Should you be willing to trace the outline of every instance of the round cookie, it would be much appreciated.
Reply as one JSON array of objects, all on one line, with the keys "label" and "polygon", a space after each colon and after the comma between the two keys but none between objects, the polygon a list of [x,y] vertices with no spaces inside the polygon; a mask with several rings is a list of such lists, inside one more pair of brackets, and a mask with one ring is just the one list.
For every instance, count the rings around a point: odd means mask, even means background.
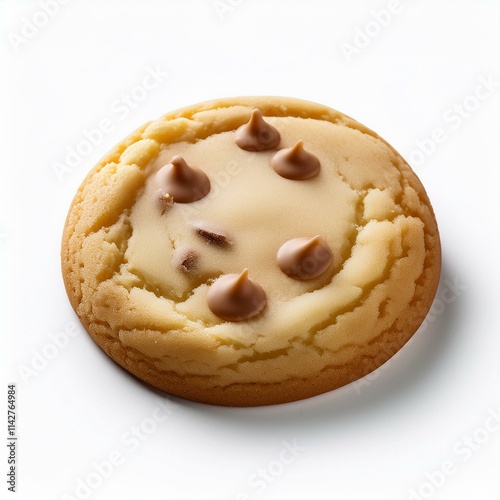
[{"label": "round cookie", "polygon": [[62,272],[70,302],[90,335],[111,358],[145,382],[177,396],[217,405],[248,406],[289,402],[326,392],[358,379],[380,366],[405,344],[420,325],[430,307],[437,288],[441,263],[439,234],[430,202],[420,181],[402,157],[378,135],[342,113],[312,102],[280,97],[243,97],[210,101],[167,114],[137,130],[103,158],[82,183],[69,210],[62,242]]}]

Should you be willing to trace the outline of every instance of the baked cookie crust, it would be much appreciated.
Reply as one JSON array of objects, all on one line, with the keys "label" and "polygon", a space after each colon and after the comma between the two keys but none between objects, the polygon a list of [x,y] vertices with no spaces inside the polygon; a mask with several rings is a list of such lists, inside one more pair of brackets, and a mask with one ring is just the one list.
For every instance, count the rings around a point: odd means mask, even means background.
[{"label": "baked cookie crust", "polygon": [[[111,358],[140,379],[168,393],[196,401],[225,406],[254,406],[289,402],[327,392],[361,378],[387,361],[411,338],[427,314],[437,289],[441,265],[441,252],[438,230],[432,207],[421,182],[402,157],[377,134],[342,113],[312,102],[280,97],[241,97],[210,101],[169,113],[139,128],[107,154],[86,177],[71,204],[64,230],[61,253],[63,278],[71,305],[94,340]],[[262,186],[279,181],[280,210],[291,210],[289,203],[300,205],[304,220],[290,212],[291,231],[305,227],[306,215],[316,214],[310,225],[322,229],[334,250],[334,263],[322,278],[300,283],[273,269],[264,251],[274,258],[279,230],[266,232],[262,244],[245,243],[245,227],[238,229],[242,217],[230,215],[234,205],[225,205],[229,195],[241,185],[257,182],[241,198],[241,205],[255,201],[247,232],[256,227],[270,199],[259,193]],[[310,139],[303,142],[322,159],[321,174],[315,181],[285,180],[264,170],[248,179],[248,161],[265,164],[272,153],[248,152],[232,148],[234,132],[248,121],[255,107],[281,134],[280,148],[293,146],[300,133]],[[219,168],[229,173],[230,181],[205,198],[164,213],[151,200],[153,175],[176,153],[195,161],[201,169],[208,150],[215,157],[207,171],[213,179]],[[268,292],[268,302],[262,313],[246,321],[230,322],[216,317],[206,305],[206,291],[220,274],[241,272],[240,264],[245,264]],[[199,247],[202,271],[184,275],[175,264],[175,251],[183,240],[195,246],[198,235],[181,229],[223,212],[222,220],[239,246],[237,251],[208,244]],[[318,189],[296,199],[285,191],[289,189]],[[264,225],[282,224],[281,218],[270,213]],[[331,197],[322,191],[328,181],[335,188]]]}]

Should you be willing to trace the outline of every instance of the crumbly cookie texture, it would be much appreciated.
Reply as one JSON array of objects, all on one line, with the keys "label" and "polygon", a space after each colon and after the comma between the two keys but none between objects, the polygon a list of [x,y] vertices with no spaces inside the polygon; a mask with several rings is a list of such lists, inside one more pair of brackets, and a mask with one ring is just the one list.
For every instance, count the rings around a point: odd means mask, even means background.
[{"label": "crumbly cookie texture", "polygon": [[[406,343],[424,319],[436,291],[441,265],[440,240],[432,208],[420,181],[399,154],[378,135],[342,113],[314,103],[282,97],[245,97],[212,101],[174,112],[143,126],[112,150],[89,174],[75,196],[67,218],[62,245],[62,269],[67,292],[72,305],[88,332],[110,357],[139,378],[160,389],[185,398],[219,405],[248,406],[287,402],[326,392],[364,376],[385,362]],[[226,321],[212,312],[206,297],[215,279],[235,273],[249,278],[264,290],[267,302],[259,313],[243,321]],[[157,188],[156,173],[176,156],[208,175],[211,191],[191,203],[176,203],[175,198]],[[277,264],[277,253],[286,242],[299,238],[321,242],[332,254],[320,275],[311,279],[294,279]],[[296,180],[279,175],[271,165],[278,150],[303,147],[320,161],[320,170],[311,178]],[[257,107],[265,122],[279,131],[280,143],[266,150],[244,149],[235,142],[235,131],[247,123]]]}]

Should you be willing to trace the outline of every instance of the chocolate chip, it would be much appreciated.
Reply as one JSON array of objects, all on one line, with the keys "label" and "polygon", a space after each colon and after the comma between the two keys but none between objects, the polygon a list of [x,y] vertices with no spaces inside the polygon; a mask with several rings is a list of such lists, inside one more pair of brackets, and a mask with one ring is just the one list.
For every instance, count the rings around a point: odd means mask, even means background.
[{"label": "chocolate chip", "polygon": [[196,222],[192,224],[197,234],[204,238],[208,243],[216,245],[220,247],[226,248],[232,245],[232,241],[227,234],[220,230],[211,226],[207,223],[203,222]]},{"label": "chocolate chip", "polygon": [[280,143],[280,135],[277,129],[272,126],[265,121],[260,110],[255,108],[252,113],[248,122],[237,129],[235,133],[235,140],[237,145],[242,149],[249,151],[263,151],[275,148]]},{"label": "chocolate chip", "polygon": [[313,279],[319,276],[325,272],[331,264],[333,255],[331,249],[320,235],[310,238],[297,238],[289,240],[280,247],[277,254],[277,262],[282,271],[288,276],[294,279],[303,281]]},{"label": "chocolate chip", "polygon": [[229,274],[219,277],[210,287],[207,294],[207,303],[212,312],[222,319],[229,321],[242,321],[253,317],[260,313],[266,304],[267,298],[263,288],[256,282],[248,278],[248,269],[244,269],[242,273],[238,274]]},{"label": "chocolate chip", "polygon": [[271,160],[271,166],[280,176],[292,180],[304,180],[316,176],[320,170],[320,161],[316,156],[305,149],[302,141],[298,141],[294,147],[282,149],[275,154]]},{"label": "chocolate chip", "polygon": [[210,190],[210,182],[208,176],[201,170],[188,164],[181,156],[175,155],[168,164],[162,167],[157,173],[155,177],[155,181],[158,187],[172,196],[176,203],[189,203],[194,202],[206,196]]},{"label": "chocolate chip", "polygon": [[173,256],[173,261],[174,265],[182,271],[188,273],[192,271],[196,268],[199,256],[198,256],[197,252],[190,248],[183,247],[175,250]]}]

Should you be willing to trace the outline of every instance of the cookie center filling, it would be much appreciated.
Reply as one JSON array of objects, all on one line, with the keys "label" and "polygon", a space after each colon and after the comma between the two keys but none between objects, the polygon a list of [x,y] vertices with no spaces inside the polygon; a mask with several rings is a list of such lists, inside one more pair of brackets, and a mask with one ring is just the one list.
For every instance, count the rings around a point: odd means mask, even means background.
[{"label": "cookie center filling", "polygon": [[[246,268],[251,283],[257,284],[265,292],[268,310],[330,285],[350,254],[360,228],[360,218],[371,212],[379,220],[395,214],[394,193],[387,189],[391,184],[400,189],[398,170],[391,165],[387,150],[368,136],[352,129],[321,120],[292,117],[266,117],[265,122],[279,130],[280,142],[271,149],[257,151],[244,149],[237,144],[235,131],[220,132],[193,143],[181,142],[162,146],[159,155],[148,165],[148,177],[143,192],[132,209],[130,219],[133,231],[125,256],[129,271],[139,276],[175,304],[179,312],[213,325],[222,321],[210,309],[207,298],[209,288],[217,278],[227,275],[237,276]],[[158,188],[160,179],[165,179],[184,195],[186,180],[200,173],[207,174],[210,187],[205,195],[206,180],[196,184],[196,195],[191,202],[189,197],[175,203],[175,195]],[[314,269],[297,268],[293,257],[313,255],[313,250],[330,259],[313,265]],[[379,275],[383,266],[367,267],[363,257],[355,274]],[[290,169],[302,167],[314,169],[313,175],[289,175]],[[388,162],[382,173],[373,166]],[[252,315],[245,311],[239,318],[250,319]],[[360,214],[360,198],[363,203],[364,214]],[[362,282],[370,281],[369,276],[364,276]],[[261,303],[255,314],[264,309]]]},{"label": "cookie center filling", "polygon": [[[284,301],[322,287],[331,280],[349,243],[347,235],[355,222],[356,193],[342,180],[337,171],[337,164],[350,149],[345,136],[352,132],[327,122],[294,118],[265,118],[282,134],[279,149],[291,148],[301,141],[321,162],[322,168],[316,177],[300,181],[287,179],[277,174],[270,163],[277,150],[253,152],[243,150],[235,143],[235,132],[223,132],[194,143],[177,143],[164,148],[150,166],[151,171],[143,194],[134,207],[131,216],[133,232],[126,255],[131,272],[137,271],[167,296],[182,302],[202,285],[224,274],[239,273],[248,267],[250,277],[262,286],[270,301]],[[155,174],[178,154],[190,165],[204,171],[210,179],[211,189],[206,197],[190,203],[174,203],[166,208],[159,206]],[[277,264],[277,252],[287,241],[300,237],[313,237],[320,234],[333,253],[332,263],[326,271],[314,279],[302,281],[287,276]],[[332,144],[332,137],[338,137],[338,144]]]}]

